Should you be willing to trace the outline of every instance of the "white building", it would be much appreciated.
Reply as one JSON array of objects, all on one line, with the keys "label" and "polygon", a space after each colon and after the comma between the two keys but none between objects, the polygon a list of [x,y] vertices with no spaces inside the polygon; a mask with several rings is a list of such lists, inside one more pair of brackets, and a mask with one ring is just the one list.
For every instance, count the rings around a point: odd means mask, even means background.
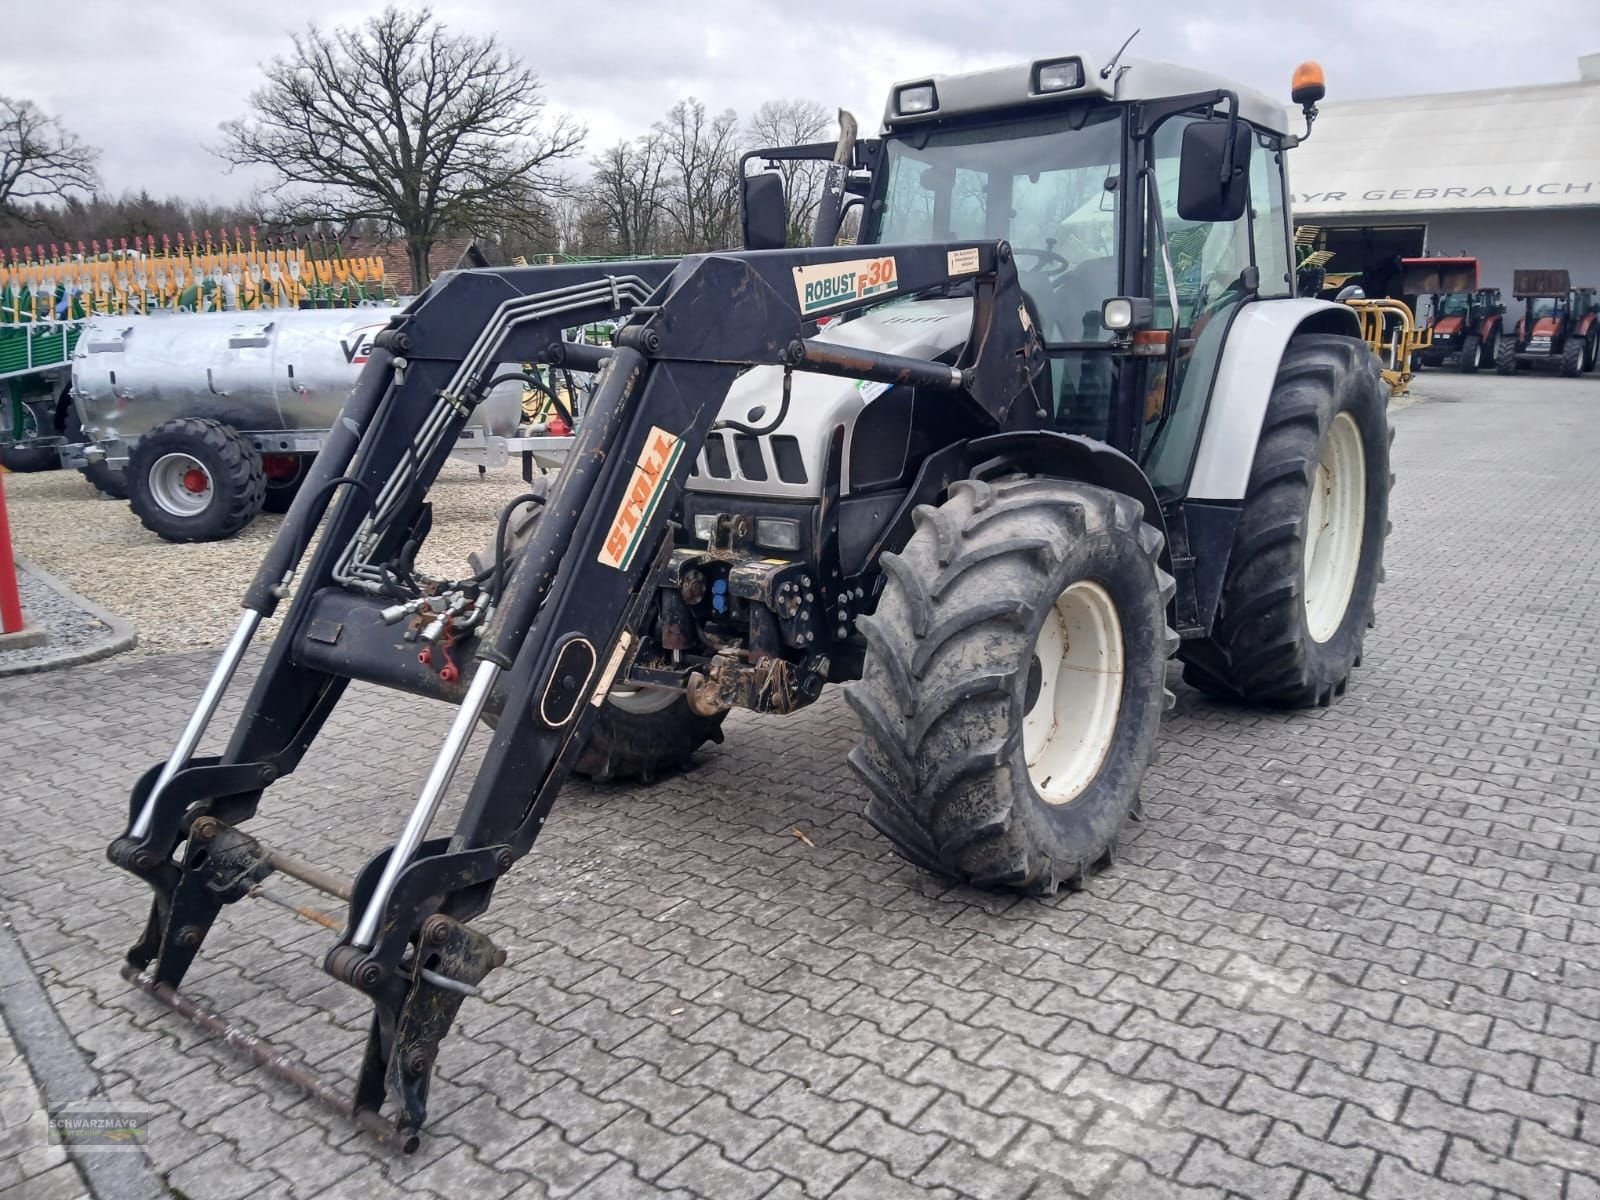
[{"label": "white building", "polygon": [[1324,104],[1310,140],[1288,156],[1295,222],[1326,230],[1330,273],[1361,272],[1368,295],[1399,294],[1392,278],[1396,259],[1424,254],[1471,255],[1480,259],[1480,285],[1502,287],[1509,303],[1513,269],[1566,268],[1575,286],[1600,285],[1600,53],[1579,59],[1579,80],[1567,83]]}]

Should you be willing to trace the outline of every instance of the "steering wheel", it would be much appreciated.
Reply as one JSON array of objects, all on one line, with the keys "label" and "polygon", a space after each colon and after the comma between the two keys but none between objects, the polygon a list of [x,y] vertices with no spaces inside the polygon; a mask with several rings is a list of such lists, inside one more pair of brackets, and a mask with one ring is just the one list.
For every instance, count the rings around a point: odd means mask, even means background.
[{"label": "steering wheel", "polygon": [[[1012,251],[1016,255],[1027,255],[1037,260],[1037,265],[1030,269],[1058,278],[1072,268],[1068,260],[1052,249],[1044,249],[1014,246]],[[1047,264],[1057,264],[1051,267]]]}]

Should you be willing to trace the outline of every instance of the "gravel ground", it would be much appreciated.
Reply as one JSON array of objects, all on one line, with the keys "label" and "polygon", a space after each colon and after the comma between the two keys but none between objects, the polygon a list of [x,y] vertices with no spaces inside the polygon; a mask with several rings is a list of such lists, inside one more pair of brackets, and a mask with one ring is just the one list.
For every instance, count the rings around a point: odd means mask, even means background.
[{"label": "gravel ground", "polygon": [[0,676],[43,668],[66,656],[74,662],[84,661],[115,652],[126,639],[126,629],[116,629],[85,609],[71,596],[64,594],[32,574],[19,563],[17,575],[24,616],[28,626],[43,628],[49,637],[41,644],[24,648],[0,650]]},{"label": "gravel ground", "polygon": [[[132,621],[140,634],[135,654],[163,654],[223,643],[236,624],[239,600],[283,518],[264,513],[233,540],[196,544],[168,544],[143,528],[126,503],[101,496],[75,470],[6,476],[5,488],[16,550],[94,602]],[[525,488],[517,462],[480,477],[475,466],[450,462],[432,492],[435,521],[420,564],[438,573],[466,573],[466,556],[490,543],[500,507]]]}]

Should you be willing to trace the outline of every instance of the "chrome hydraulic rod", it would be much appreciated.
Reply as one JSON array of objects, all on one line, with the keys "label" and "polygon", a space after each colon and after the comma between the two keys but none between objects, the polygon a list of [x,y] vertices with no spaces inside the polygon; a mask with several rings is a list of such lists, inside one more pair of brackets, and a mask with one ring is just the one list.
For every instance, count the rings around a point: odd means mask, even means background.
[{"label": "chrome hydraulic rod", "polygon": [[480,661],[471,683],[407,822],[388,859],[374,891],[363,909],[352,944],[363,949],[370,949],[374,944],[384,909],[397,880],[424,839],[500,673],[500,668],[492,662]]},{"label": "chrome hydraulic rod", "polygon": [[129,835],[135,839],[142,839],[148,831],[157,801],[163,789],[191,758],[235,673],[262,619],[261,614],[252,609],[244,609],[232,635],[216,665],[201,697],[132,826]]}]

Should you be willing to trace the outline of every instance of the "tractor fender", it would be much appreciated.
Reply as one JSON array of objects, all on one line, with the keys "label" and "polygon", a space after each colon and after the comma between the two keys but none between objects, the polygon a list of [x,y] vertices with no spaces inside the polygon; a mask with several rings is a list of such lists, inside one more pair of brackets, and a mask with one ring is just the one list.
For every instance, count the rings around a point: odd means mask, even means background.
[{"label": "tractor fender", "polygon": [[1145,521],[1162,533],[1161,566],[1170,572],[1171,566],[1164,515],[1152,484],[1139,464],[1113,447],[1093,438],[1045,430],[1008,432],[975,439],[966,444],[967,459],[974,464],[973,474],[981,478],[1015,469],[1097,486],[1132,497],[1143,505]]},{"label": "tractor fender", "polygon": [[1480,325],[1479,339],[1486,344],[1500,328],[1502,319],[1500,315],[1491,315],[1484,318]]},{"label": "tractor fender", "polygon": [[1586,337],[1595,327],[1597,320],[1596,314],[1590,313],[1582,318],[1578,323],[1576,328],[1575,335],[1581,337]]},{"label": "tractor fender", "polygon": [[1211,392],[1203,430],[1196,453],[1187,499],[1202,501],[1237,502],[1244,498],[1265,414],[1282,357],[1291,339],[1299,333],[1326,333],[1361,338],[1361,326],[1356,312],[1346,305],[1311,299],[1274,299],[1243,304],[1228,329]]}]

